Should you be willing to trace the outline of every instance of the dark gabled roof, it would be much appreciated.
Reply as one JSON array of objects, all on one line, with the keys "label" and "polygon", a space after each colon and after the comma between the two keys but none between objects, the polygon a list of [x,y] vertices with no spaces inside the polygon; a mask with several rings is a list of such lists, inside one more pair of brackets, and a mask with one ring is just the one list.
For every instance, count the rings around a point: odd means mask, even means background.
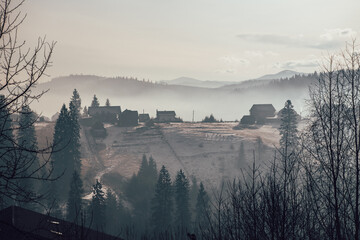
[{"label": "dark gabled roof", "polygon": [[30,210],[15,206],[12,206],[0,211],[0,239],[14,240],[23,239],[33,240],[37,239],[39,240],[62,239],[75,239],[80,233],[83,238],[80,239],[99,240],[121,240],[121,238],[116,237],[81,226],[77,225],[73,223],[52,217],[51,216],[35,212]]},{"label": "dark gabled roof", "polygon": [[253,111],[274,111],[275,113],[276,109],[273,106],[272,104],[255,104],[251,107],[250,112]]},{"label": "dark gabled roof", "polygon": [[176,111],[157,111],[157,114],[161,114],[159,115],[164,114],[170,114],[168,115],[172,114],[170,115],[176,115],[175,112]]},{"label": "dark gabled roof", "polygon": [[88,114],[90,115],[99,113],[104,112],[112,113],[116,114],[120,114],[121,112],[121,107],[119,106],[100,106],[98,107],[89,107],[88,110]]},{"label": "dark gabled roof", "polygon": [[124,110],[122,114],[138,114],[138,111],[134,110],[130,110],[126,109],[125,112]]}]

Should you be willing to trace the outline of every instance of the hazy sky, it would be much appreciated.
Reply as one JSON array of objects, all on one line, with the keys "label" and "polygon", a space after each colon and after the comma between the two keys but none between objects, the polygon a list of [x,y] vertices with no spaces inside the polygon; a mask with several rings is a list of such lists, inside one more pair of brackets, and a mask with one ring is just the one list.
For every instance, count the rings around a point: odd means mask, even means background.
[{"label": "hazy sky", "polygon": [[204,80],[243,80],[287,69],[304,72],[311,72],[317,69],[317,65],[322,56],[345,47],[345,42],[360,36],[360,0],[207,0],[60,0],[27,0],[22,10],[27,13],[27,18],[20,31],[21,37],[27,40],[27,44],[34,44],[39,36],[45,36],[49,40],[53,40],[57,42],[53,60],[53,67],[47,72],[53,77],[75,74],[91,74],[103,76],[130,76],[155,80],[166,80],[184,76],[192,77]]}]

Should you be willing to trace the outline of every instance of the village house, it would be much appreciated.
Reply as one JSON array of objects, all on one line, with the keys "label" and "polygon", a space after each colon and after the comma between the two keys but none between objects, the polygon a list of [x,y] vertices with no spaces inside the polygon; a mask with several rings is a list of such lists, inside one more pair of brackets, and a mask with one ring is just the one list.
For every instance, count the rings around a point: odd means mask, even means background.
[{"label": "village house", "polygon": [[91,117],[99,119],[100,121],[107,122],[114,122],[118,120],[121,113],[121,109],[120,106],[100,106],[98,107],[89,107],[88,109],[88,113]]},{"label": "village house", "polygon": [[175,111],[158,111],[157,109],[156,114],[156,121],[159,122],[180,122],[183,121],[179,118],[176,118],[176,114]]},{"label": "village house", "polygon": [[139,114],[138,116],[138,111],[134,111],[126,109],[125,111],[121,113],[119,120],[119,124],[118,125],[122,127],[135,126],[139,125],[138,124]]},{"label": "village house", "polygon": [[250,112],[250,116],[252,116],[255,120],[256,123],[259,124],[265,123],[267,118],[271,118],[275,117],[275,114],[276,110],[273,106],[272,104],[255,104],[251,107]]}]

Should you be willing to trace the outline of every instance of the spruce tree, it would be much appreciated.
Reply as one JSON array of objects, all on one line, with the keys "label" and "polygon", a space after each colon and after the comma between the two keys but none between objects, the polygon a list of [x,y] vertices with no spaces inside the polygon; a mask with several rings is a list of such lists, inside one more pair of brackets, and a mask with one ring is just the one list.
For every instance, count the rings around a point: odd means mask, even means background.
[{"label": "spruce tree", "polygon": [[133,175],[127,186],[127,191],[126,191],[128,198],[131,203],[133,207],[133,211],[134,221],[136,222],[137,228],[138,233],[147,229],[149,224],[151,213],[151,200],[154,195],[154,191],[157,178],[157,174],[156,165],[152,157],[150,158],[149,163],[146,156],[147,155],[143,155],[142,161],[137,175]]},{"label": "spruce tree", "polygon": [[76,88],[75,90],[74,88],[73,93],[73,94],[71,98],[71,101],[74,105],[77,111],[77,114],[80,115],[82,109],[81,104],[81,99],[79,94]]},{"label": "spruce tree", "polygon": [[204,229],[208,226],[209,222],[208,216],[210,208],[210,201],[206,191],[205,191],[202,181],[200,184],[200,188],[198,193],[196,207],[195,227],[197,229],[201,228]]},{"label": "spruce tree", "polygon": [[152,219],[153,229],[155,233],[160,233],[170,229],[172,224],[173,200],[173,193],[172,184],[171,180],[170,175],[165,166],[162,166],[161,171],[160,169],[158,180],[155,189],[155,195],[152,202],[153,203],[152,214]]},{"label": "spruce tree", "polygon": [[139,171],[138,172],[138,177],[140,181],[146,181],[146,175],[149,167],[147,158],[145,154],[144,154],[142,158],[142,160]]},{"label": "spruce tree", "polygon": [[83,184],[79,174],[76,170],[73,173],[71,182],[70,187],[69,195],[67,203],[67,215],[66,217],[68,221],[73,222],[77,224],[79,224],[81,220],[82,212],[83,208],[82,203],[83,188]]},{"label": "spruce tree", "polygon": [[102,184],[97,180],[96,179],[96,184],[93,185],[93,195],[91,205],[91,214],[92,218],[93,228],[99,231],[103,231],[105,227],[105,207],[106,209],[105,202],[104,193],[102,189]]},{"label": "spruce tree", "polygon": [[280,112],[281,123],[280,128],[280,134],[281,138],[280,141],[280,145],[282,149],[283,154],[288,155],[295,149],[298,144],[299,138],[298,140],[297,119],[297,115],[290,100],[287,100],[284,107]]},{"label": "spruce tree", "polygon": [[54,151],[52,155],[53,175],[55,177],[61,177],[56,181],[52,182],[50,188],[50,195],[49,199],[51,204],[55,201],[62,201],[67,199],[68,188],[70,185],[71,176],[74,169],[72,168],[70,159],[72,158],[69,150],[69,146],[71,139],[71,131],[70,124],[68,108],[63,104],[58,118],[55,125],[53,141]]},{"label": "spruce tree", "polygon": [[[34,178],[34,179],[23,179],[18,182],[21,184],[23,189],[27,189],[31,190],[39,195],[43,190],[43,186],[42,182],[34,180],[35,178],[42,177],[46,174],[44,166],[41,168],[41,164],[37,155],[38,148],[36,134],[34,124],[36,117],[34,113],[30,110],[29,106],[25,105],[20,113],[19,120],[19,127],[17,137],[17,143],[20,148],[18,152],[18,157],[21,161],[23,165],[27,166],[23,173],[23,176],[30,176]],[[43,171],[39,171],[40,167],[41,169]],[[21,204],[22,207],[26,205]]]},{"label": "spruce tree", "polygon": [[80,172],[81,163],[80,160],[80,126],[78,120],[78,113],[76,108],[72,101],[70,103],[70,111],[66,108],[65,103],[62,107],[58,118],[55,125],[54,136],[53,140],[54,148],[54,152],[52,156],[53,168],[53,172],[56,177],[60,176],[60,179],[56,181],[52,184],[51,191],[51,195],[58,200],[62,201],[67,199],[67,194],[69,191],[70,182],[74,171]]},{"label": "spruce tree", "polygon": [[91,107],[99,107],[100,105],[100,104],[97,97],[96,96],[95,94],[93,97],[93,99],[91,105]]},{"label": "spruce tree", "polygon": [[110,106],[110,102],[108,98],[106,100],[105,106],[108,106],[106,107]]},{"label": "spruce tree", "polygon": [[110,234],[115,235],[119,234],[119,219],[120,217],[117,200],[115,194],[111,191],[113,190],[108,189],[106,193],[105,206],[106,206],[105,210],[106,228],[106,232]]},{"label": "spruce tree", "polygon": [[196,177],[194,176],[192,176],[191,181],[192,182],[191,187],[189,192],[190,202],[190,210],[192,219],[196,218],[194,213],[195,213],[197,197],[199,189],[199,188]]},{"label": "spruce tree", "polygon": [[155,187],[158,175],[157,171],[157,167],[156,163],[151,155],[148,162],[148,169],[146,174],[147,176],[147,182],[148,180],[150,187],[151,185],[151,190],[149,191],[153,192]]},{"label": "spruce tree", "polygon": [[[6,174],[6,169],[14,164],[15,154],[14,147],[14,138],[13,134],[12,121],[10,115],[4,95],[0,95],[0,168],[3,169],[1,172]],[[4,177],[1,177],[0,185],[5,186],[5,190],[0,196],[0,208],[4,208],[8,206],[11,202],[10,198],[19,193],[13,192],[11,188],[7,188],[6,186],[10,186],[13,184],[19,184],[17,183],[8,183],[7,180],[10,177],[5,175]],[[25,169],[18,169],[22,171]]]},{"label": "spruce tree", "polygon": [[190,225],[191,219],[189,201],[189,182],[184,173],[181,169],[177,174],[175,182],[175,204],[176,208],[175,215],[175,224],[181,231],[188,230]]},{"label": "spruce tree", "polygon": [[83,117],[88,117],[88,109],[86,105],[83,110]]},{"label": "spruce tree", "polygon": [[69,146],[69,149],[72,159],[70,160],[74,170],[79,171],[80,171],[81,164],[80,159],[81,155],[80,150],[81,145],[80,142],[80,130],[79,117],[79,113],[77,110],[77,108],[73,102],[70,102],[69,107],[69,123],[70,127],[71,135]]}]

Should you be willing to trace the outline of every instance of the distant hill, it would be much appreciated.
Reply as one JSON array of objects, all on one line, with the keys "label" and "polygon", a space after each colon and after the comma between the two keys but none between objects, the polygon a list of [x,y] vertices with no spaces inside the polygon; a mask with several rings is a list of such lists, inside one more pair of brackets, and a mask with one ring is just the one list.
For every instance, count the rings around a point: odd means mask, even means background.
[{"label": "distant hill", "polygon": [[302,75],[303,73],[298,72],[290,70],[284,70],[280,72],[275,74],[268,74],[260,77],[255,80],[271,80],[275,79],[290,78],[296,75]]},{"label": "distant hill", "polygon": [[218,88],[227,85],[238,83],[239,82],[229,81],[205,81],[187,77],[182,77],[171,80],[166,80],[161,82],[166,84],[173,85],[178,85],[195,87],[210,88]]},{"label": "distant hill", "polygon": [[219,88],[215,88],[174,85],[162,83],[156,83],[145,81],[140,81],[135,78],[128,78],[120,77],[110,78],[87,75],[72,75],[70,76],[55,78],[48,82],[37,85],[34,91],[38,91],[50,90],[38,102],[34,102],[33,107],[37,112],[50,117],[60,110],[62,103],[68,104],[74,88],[79,91],[82,102],[82,106],[89,106],[92,100],[94,94],[96,94],[99,100],[101,105],[104,105],[107,98],[109,98],[111,105],[120,105],[122,109],[129,109],[149,113],[151,117],[155,117],[157,110],[172,110],[176,111],[177,116],[182,118],[186,121],[191,121],[193,111],[195,111],[195,121],[200,121],[206,116],[213,114],[215,118],[229,121],[240,120],[243,114],[247,114],[252,105],[256,103],[272,103],[277,110],[283,107],[286,100],[291,99],[297,111],[301,113],[304,105],[304,100],[308,95],[308,87],[315,79],[314,75],[298,75],[288,78],[269,80],[259,80],[259,79],[244,81],[237,84],[227,85]]},{"label": "distant hill", "polygon": [[239,86],[244,87],[256,86],[265,84],[269,81],[264,80],[271,80],[288,78],[292,77],[296,75],[302,75],[303,73],[298,72],[290,70],[286,70],[273,74],[268,74],[255,79],[248,80],[244,81],[207,81],[186,77],[182,77],[171,80],[165,80],[160,83],[171,85],[177,85],[194,87],[209,88],[230,88],[235,85]]}]

